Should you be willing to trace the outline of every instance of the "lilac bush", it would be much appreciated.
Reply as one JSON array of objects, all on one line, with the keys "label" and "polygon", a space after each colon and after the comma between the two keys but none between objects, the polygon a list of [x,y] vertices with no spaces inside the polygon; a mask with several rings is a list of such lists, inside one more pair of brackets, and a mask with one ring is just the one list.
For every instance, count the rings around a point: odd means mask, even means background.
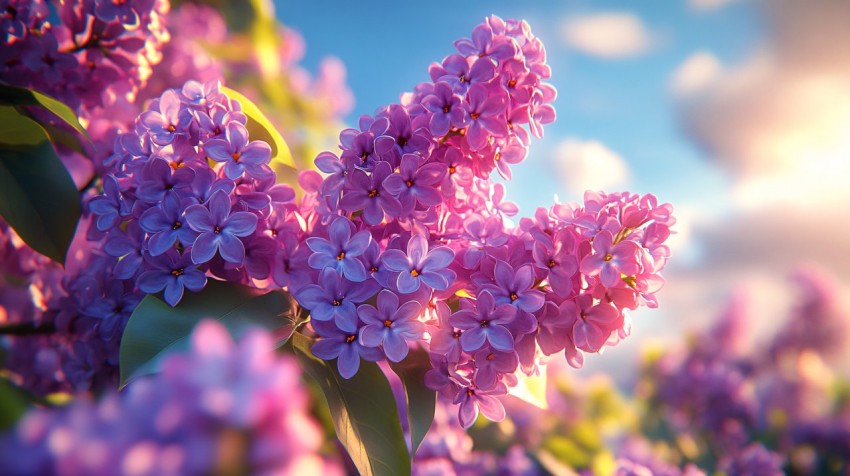
[{"label": "lilac bush", "polygon": [[[652,195],[588,193],[583,204],[556,204],[508,229],[504,218],[514,210],[500,201],[504,192],[493,184],[490,173],[497,168],[504,178],[511,176],[502,154],[519,163],[527,153],[528,133],[542,135],[542,125],[555,119],[549,103],[555,98],[542,45],[525,24],[491,17],[475,30],[499,43],[499,55],[470,56],[471,70],[463,70],[457,54],[430,68],[436,83],[422,83],[400,104],[390,105],[360,119],[360,129],[345,129],[340,135],[341,155],[321,154],[315,164],[329,175],[297,202],[288,185],[275,185],[268,144],[249,138],[239,103],[221,94],[214,83],[187,82],[181,90],[168,90],[139,117],[133,132],[118,137],[106,180],[114,184],[89,202],[99,230],[110,237],[126,235],[127,225],[148,216],[130,254],[143,257],[137,272],[146,276],[143,292],[167,289],[166,302],[176,306],[185,286],[198,291],[203,281],[186,277],[202,271],[220,279],[268,287],[285,286],[318,321],[332,322],[342,333],[356,333],[359,344],[395,361],[403,355],[398,339],[378,339],[356,306],[366,302],[385,284],[402,307],[419,306],[416,320],[438,334],[441,324],[454,327],[463,351],[442,364],[445,354],[432,353],[433,372],[446,371],[433,388],[459,403],[464,426],[470,426],[481,407],[497,420],[503,413],[498,401],[515,383],[515,371],[535,375],[543,346],[548,354],[563,351],[572,364],[580,367],[584,352],[597,352],[605,345],[612,345],[629,334],[629,310],[656,305],[654,294],[663,282],[659,274],[669,254],[663,244],[673,222],[670,204],[659,205]],[[437,91],[467,112],[440,137],[431,132],[435,113],[422,105],[438,102]],[[192,258],[172,261],[171,277],[147,271],[170,266],[157,256],[169,248]],[[539,318],[554,305],[559,310],[541,347]],[[464,309],[446,320],[436,319],[433,311],[441,300]],[[268,245],[255,248],[251,259],[273,263],[273,267],[248,266],[247,249],[260,240]],[[498,367],[476,361],[476,354],[488,359],[497,352],[509,354]],[[324,325],[312,327],[321,341],[338,333]],[[298,179],[302,184],[319,182],[315,172],[303,171]],[[347,358],[339,371],[350,376],[357,365]],[[301,257],[297,262],[284,256],[294,252]],[[364,259],[369,249],[373,255],[368,267]],[[178,234],[186,226],[195,234]],[[164,217],[172,216],[171,233]],[[483,220],[488,237],[481,237]],[[288,279],[295,272],[305,279]],[[471,177],[460,182],[453,175]]]},{"label": "lilac bush", "polygon": [[[227,281],[243,298],[293,296],[301,310],[274,309],[275,333],[318,383],[333,409],[333,392],[362,377],[371,383],[397,371],[406,391],[451,403],[458,426],[470,429],[480,414],[496,422],[507,418],[503,401],[526,377],[540,374],[549,356],[562,353],[570,366],[581,367],[586,353],[597,353],[629,336],[632,310],[656,305],[669,250],[664,243],[673,225],[672,207],[650,195],[588,191],[582,203],[557,203],[512,222],[519,208],[506,199],[506,182],[556,114],[545,49],[526,22],[491,16],[454,44],[456,51],[428,68],[430,79],[339,133],[339,151],[315,154],[315,167],[294,172],[284,141],[251,101],[221,85],[223,66],[196,45],[205,34],[213,44],[225,45],[229,34],[220,17],[205,25],[192,21],[191,13],[208,11],[188,4],[170,16],[167,1],[113,2],[95,0],[79,3],[8,2],[0,17],[7,32],[0,79],[58,96],[86,125],[93,142],[55,148],[77,183],[84,212],[63,268],[29,251],[10,227],[0,224],[4,274],[27,284],[27,293],[8,291],[7,368],[11,381],[39,396],[55,392],[106,394],[99,404],[82,398],[63,410],[31,413],[8,438],[10,451],[39,454],[14,472],[66,470],[94,474],[120,466],[126,472],[206,472],[221,468],[296,471],[299,448],[312,455],[319,445],[308,435],[295,435],[258,419],[277,417],[283,394],[268,394],[266,385],[295,395],[293,421],[304,421],[296,374],[272,375],[269,355],[244,346],[268,347],[268,338],[251,337],[235,348],[219,327],[203,323],[193,335],[193,357],[168,357],[174,340],[147,357],[164,371],[153,380],[143,380],[127,362],[140,331],[126,332],[129,320],[151,319],[151,313],[196,318],[186,297]],[[515,474],[533,474],[537,464],[517,448],[503,461]],[[213,453],[221,443],[245,449],[247,458],[214,462],[196,455]],[[424,433],[408,400],[407,445],[413,454]],[[241,312],[257,312],[247,298],[230,308],[204,311],[225,322]],[[319,79],[314,97],[343,96],[344,86]],[[174,76],[181,83],[164,85],[151,71],[178,67]],[[138,426],[122,436],[114,426],[123,412]],[[349,436],[339,435],[360,470],[364,464]],[[188,44],[170,37],[167,25],[190,32]],[[267,79],[273,75],[259,55],[252,60]],[[333,414],[339,432],[340,419],[368,427],[370,422]],[[290,64],[298,51],[282,51],[282,63]],[[120,398],[112,393],[119,382],[123,383],[131,382]],[[219,434],[200,431],[223,426],[239,428]],[[161,413],[166,423],[140,416]],[[311,441],[286,452],[300,437]],[[183,427],[168,426],[186,413]],[[313,355],[298,354],[306,341]],[[346,109],[341,98],[330,114]],[[314,372],[330,372],[332,379],[317,378]],[[419,364],[413,379],[404,371]]]}]

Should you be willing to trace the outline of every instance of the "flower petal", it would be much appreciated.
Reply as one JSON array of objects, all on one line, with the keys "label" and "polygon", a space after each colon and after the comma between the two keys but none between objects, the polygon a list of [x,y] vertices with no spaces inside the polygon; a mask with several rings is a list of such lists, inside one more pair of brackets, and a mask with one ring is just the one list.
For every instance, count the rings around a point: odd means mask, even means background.
[{"label": "flower petal", "polygon": [[213,258],[219,245],[218,236],[211,232],[200,234],[193,244],[191,250],[191,256],[193,264],[201,264],[207,262]]}]

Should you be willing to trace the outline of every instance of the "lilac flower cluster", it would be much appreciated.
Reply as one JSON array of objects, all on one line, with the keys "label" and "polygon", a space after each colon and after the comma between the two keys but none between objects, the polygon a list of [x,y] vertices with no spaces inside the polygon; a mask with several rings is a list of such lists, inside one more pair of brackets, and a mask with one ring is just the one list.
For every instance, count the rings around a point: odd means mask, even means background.
[{"label": "lilac flower cluster", "polygon": [[[109,0],[88,0],[84,2],[58,2],[6,0],[0,3],[0,23],[3,27],[2,47],[0,51],[0,80],[9,84],[30,88],[54,97],[72,108],[85,126],[91,141],[82,141],[79,147],[70,146],[69,140],[55,141],[54,147],[80,190],[105,172],[102,162],[111,150],[117,132],[126,128],[138,111],[136,103],[152,72],[152,67],[162,60],[162,47],[171,39],[162,21],[169,10],[168,0],[113,1]],[[57,123],[50,113],[34,108],[30,112],[72,135],[76,134],[62,122]]]},{"label": "lilac flower cluster", "polygon": [[217,82],[203,84],[190,82],[180,90],[169,90],[137,119],[134,131],[117,137],[114,154],[107,160],[101,195],[86,194],[86,207],[91,217],[81,221],[66,271],[38,260],[28,265],[25,257],[35,254],[22,244],[13,247],[14,259],[8,263],[36,267],[24,275],[30,292],[3,302],[2,306],[25,306],[30,293],[38,293],[40,303],[34,313],[16,312],[13,322],[29,322],[41,332],[5,339],[10,358],[7,364],[17,382],[38,395],[56,391],[96,391],[117,386],[118,349],[125,324],[145,293],[163,292],[166,302],[175,306],[186,289],[197,291],[205,286],[208,274],[233,281],[259,283],[268,279],[278,243],[268,225],[291,213],[295,192],[287,185],[275,185],[273,172],[268,168],[270,149],[267,143],[249,140],[245,126],[247,120],[238,103],[221,94]]},{"label": "lilac flower cluster", "polygon": [[271,147],[263,141],[250,141],[246,127],[247,119],[239,103],[223,94],[217,82],[200,83],[189,81],[180,89],[168,90],[137,118],[134,130],[119,137],[108,163],[112,171],[103,178],[103,193],[88,201],[88,209],[94,218],[90,238],[105,234],[104,252],[117,260],[113,271],[116,278],[131,283],[144,293],[164,292],[165,301],[174,306],[181,300],[185,289],[198,292],[205,286],[208,273],[235,282],[263,281],[270,277],[270,264],[285,235],[278,236],[274,224],[284,221],[291,212],[295,194],[291,186],[275,184],[275,175],[269,166]]},{"label": "lilac flower cluster", "polygon": [[835,393],[836,376],[827,364],[847,362],[843,356],[850,327],[850,313],[842,306],[839,286],[822,271],[806,266],[794,274],[794,281],[801,292],[785,324],[763,348],[747,348],[741,344],[749,340],[747,322],[752,321],[746,295],[737,295],[726,312],[712,329],[695,337],[687,351],[669,353],[649,367],[641,392],[654,417],[647,427],[665,429],[694,440],[702,454],[717,462],[719,469],[731,474],[781,474],[783,468],[795,474],[844,474],[850,467],[850,437],[850,421],[846,399]]},{"label": "lilac flower cluster", "polygon": [[34,410],[25,415],[14,430],[0,437],[0,464],[3,474],[63,474],[74,475],[141,474],[343,474],[339,465],[318,455],[323,439],[320,427],[309,414],[309,396],[299,380],[300,372],[294,361],[274,355],[272,337],[256,330],[234,343],[224,327],[213,321],[203,321],[191,335],[191,351],[186,354],[172,354],[163,364],[163,372],[154,377],[133,382],[121,394],[112,391],[96,404],[82,397],[66,407],[47,410]]},{"label": "lilac flower cluster", "polygon": [[[75,109],[89,109],[122,99],[131,101],[150,75],[152,66],[160,61],[160,48],[170,38],[162,23],[162,19],[169,7],[166,0],[115,1],[109,0],[91,0],[83,2],[57,2],[53,9],[43,0],[30,1],[4,0],[0,5],[0,23],[4,36],[3,47],[0,51],[0,77],[10,83],[33,88],[55,97]],[[55,15],[60,20],[56,25],[47,20]]]},{"label": "lilac flower cluster", "polygon": [[143,296],[128,283],[116,279],[111,271],[116,260],[87,245],[83,236],[84,225],[78,229],[78,236],[70,249],[66,269],[29,249],[4,222],[0,228],[0,239],[5,257],[2,261],[3,291],[0,295],[0,321],[8,332],[0,342],[7,357],[4,363],[6,373],[17,385],[38,396],[56,392],[96,392],[117,386],[118,378],[117,370],[119,345],[125,324]]},{"label": "lilac flower cluster", "polygon": [[459,407],[462,424],[470,426],[480,410],[490,419],[501,419],[505,412],[499,400],[517,380],[516,372],[536,373],[540,356],[564,351],[573,366],[581,366],[584,352],[597,352],[605,345],[612,345],[630,333],[628,311],[643,305],[656,306],[654,294],[663,282],[659,274],[670,254],[664,243],[674,222],[669,204],[659,205],[652,195],[587,193],[585,204],[559,204],[520,221],[520,227],[510,228],[504,219],[517,213],[516,205],[504,200],[505,188],[489,179],[494,168],[506,179],[511,177],[510,167],[526,158],[530,136],[541,137],[543,125],[554,120],[555,89],[544,81],[550,76],[543,46],[525,23],[491,16],[473,30],[472,38],[456,41],[457,52],[430,68],[431,82],[421,84],[400,103],[378,109],[374,116],[362,116],[357,129],[345,129],[340,135],[341,154],[321,153],[315,165],[328,175],[320,182],[306,173],[301,177],[314,207],[306,221],[308,237],[274,275],[279,285],[289,287],[302,306],[312,311],[313,327],[320,338],[313,352],[322,359],[338,358],[339,372],[347,377],[357,372],[360,359],[400,361],[414,341],[429,343],[434,368],[429,372],[428,385],[451,397]]}]

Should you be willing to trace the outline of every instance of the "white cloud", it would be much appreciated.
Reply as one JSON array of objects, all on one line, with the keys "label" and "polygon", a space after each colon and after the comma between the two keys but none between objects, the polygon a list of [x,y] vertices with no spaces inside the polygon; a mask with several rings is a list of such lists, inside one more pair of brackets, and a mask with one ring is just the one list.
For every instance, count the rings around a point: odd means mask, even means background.
[{"label": "white cloud", "polygon": [[610,12],[577,17],[567,21],[563,30],[563,37],[569,46],[586,54],[606,58],[618,58],[635,56],[645,52],[652,46],[653,40],[651,35],[645,27],[639,17],[633,14],[624,12]]},{"label": "white cloud", "polygon": [[689,0],[688,2],[691,7],[697,10],[704,11],[715,10],[735,0]]},{"label": "white cloud", "polygon": [[[847,175],[846,158],[850,156],[850,67],[850,57],[834,45],[850,44],[850,33],[845,20],[850,14],[850,3],[821,0],[798,2],[791,0],[776,0],[762,3],[769,28],[767,44],[740,66],[718,74],[710,59],[693,56],[680,67],[674,76],[673,83],[680,93],[682,117],[686,131],[711,156],[730,171],[739,182],[758,178],[762,192],[767,179],[777,179],[776,191],[801,196],[810,190],[823,191],[823,184],[815,177],[801,178],[816,170],[824,177]],[[789,180],[796,180],[797,187],[787,189]]]},{"label": "white cloud", "polygon": [[701,51],[690,55],[679,67],[673,74],[671,81],[671,88],[674,94],[681,97],[691,96],[706,88],[722,73],[722,67],[716,57],[709,52]]},{"label": "white cloud", "polygon": [[623,158],[600,142],[593,140],[585,140],[570,138],[560,143],[557,149],[555,159],[560,178],[573,194],[580,194],[587,190],[600,190],[613,191],[626,185],[629,179],[629,169]]},{"label": "white cloud", "polygon": [[700,249],[700,261],[678,261],[675,254],[666,273],[667,285],[661,295],[662,311],[669,316],[712,319],[731,291],[747,285],[756,299],[752,307],[759,331],[767,331],[792,297],[785,278],[802,263],[813,263],[847,283],[850,278],[850,219],[850,64],[850,56],[835,45],[850,45],[850,32],[845,21],[850,15],[850,2],[827,0],[765,0],[758,3],[767,31],[758,49],[736,67],[721,67],[709,53],[697,52],[686,60],[671,76],[671,89],[677,101],[683,130],[704,150],[706,155],[727,172],[731,182],[729,194],[708,198],[728,205],[728,212],[722,216],[691,215],[691,239],[686,243]]}]

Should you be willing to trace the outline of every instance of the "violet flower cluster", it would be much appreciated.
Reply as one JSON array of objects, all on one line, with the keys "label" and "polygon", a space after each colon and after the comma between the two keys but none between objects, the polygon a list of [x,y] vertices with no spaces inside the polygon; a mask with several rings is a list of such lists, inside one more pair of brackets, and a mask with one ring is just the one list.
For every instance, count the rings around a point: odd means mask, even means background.
[{"label": "violet flower cluster", "polygon": [[119,137],[109,162],[112,172],[103,177],[103,193],[88,201],[88,209],[94,218],[89,237],[105,234],[104,253],[116,259],[114,275],[145,293],[163,292],[165,301],[174,307],[186,290],[199,291],[206,285],[207,273],[232,281],[245,282],[270,278],[270,264],[279,245],[272,224],[285,220],[296,194],[288,185],[275,184],[275,174],[270,168],[271,148],[266,142],[250,140],[246,127],[247,119],[239,103],[223,94],[217,82],[187,82],[182,89],[169,90],[152,102],[136,121],[134,130]]},{"label": "violet flower cluster", "polygon": [[374,116],[362,116],[357,129],[345,129],[340,135],[341,154],[323,153],[316,158],[316,166],[328,175],[320,182],[309,173],[301,176],[314,206],[306,222],[309,238],[284,252],[284,265],[274,274],[278,285],[288,286],[302,306],[312,311],[312,325],[320,339],[312,351],[323,359],[338,358],[339,372],[347,378],[357,372],[360,359],[399,361],[413,344],[427,344],[434,364],[426,383],[458,403],[462,425],[469,427],[480,411],[495,421],[505,416],[500,400],[517,381],[517,372],[535,374],[541,355],[563,352],[574,366],[581,366],[584,352],[595,353],[629,335],[629,311],[643,305],[656,306],[654,294],[663,282],[659,274],[670,254],[664,243],[674,222],[669,204],[659,205],[652,195],[588,193],[584,204],[557,204],[510,228],[505,217],[516,215],[517,206],[505,200],[505,188],[489,178],[494,169],[508,180],[512,166],[526,158],[530,136],[541,137],[543,125],[554,120],[555,89],[544,81],[550,76],[543,46],[525,22],[505,21],[492,15],[474,29],[471,38],[456,41],[457,53],[430,67],[431,82],[420,84],[399,103],[378,109]]},{"label": "violet flower cluster", "polygon": [[[850,406],[837,388],[848,383],[830,369],[846,362],[847,340],[850,336],[850,313],[841,303],[841,294],[836,282],[819,269],[808,267],[799,269],[793,279],[800,291],[785,324],[769,342],[755,349],[747,345],[750,323],[753,319],[746,294],[735,297],[727,311],[713,328],[696,336],[686,351],[669,352],[647,369],[640,396],[655,417],[647,421],[646,428],[652,431],[660,429],[693,439],[703,459],[707,457],[731,474],[781,474],[782,469],[797,474],[843,474],[850,470]],[[763,468],[760,473],[752,468]]]},{"label": "violet flower cluster", "polygon": [[133,285],[115,278],[112,272],[116,260],[100,251],[103,243],[93,246],[84,239],[85,220],[78,229],[77,236],[69,251],[65,269],[27,247],[5,223],[0,222],[0,245],[2,256],[0,271],[4,291],[0,294],[0,316],[7,332],[0,340],[5,356],[4,372],[12,381],[32,394],[41,396],[59,392],[96,392],[117,387],[119,346],[124,327],[132,312],[143,296]]},{"label": "violet flower cluster", "polygon": [[[293,188],[275,183],[268,144],[250,140],[239,104],[221,93],[216,82],[190,82],[151,101],[130,132],[118,137],[102,183],[103,193],[86,202],[92,218],[88,239],[103,242],[104,276],[116,281],[113,301],[160,291],[167,303],[176,305],[186,290],[200,291],[209,276],[266,288],[285,287],[311,312],[312,328],[319,338],[312,351],[320,358],[334,359],[344,378],[356,374],[361,359],[401,361],[415,344],[430,348],[433,366],[426,383],[456,401],[463,426],[470,426],[480,411],[493,420],[505,415],[500,400],[521,374],[535,374],[542,356],[562,352],[573,366],[581,366],[584,352],[595,353],[629,335],[629,310],[657,304],[654,295],[663,282],[659,274],[670,254],[664,243],[674,222],[669,204],[659,205],[652,195],[587,193],[584,204],[558,204],[521,220],[519,227],[508,227],[506,217],[517,214],[517,206],[505,200],[505,188],[489,179],[493,170],[510,179],[510,166],[526,158],[530,136],[542,136],[542,126],[554,120],[555,89],[545,82],[550,73],[543,46],[524,22],[503,21],[494,15],[473,30],[472,38],[456,41],[457,52],[429,69],[433,82],[420,84],[401,101],[361,118],[359,128],[340,133],[341,154],[322,153],[315,164],[326,176],[306,170],[297,178],[304,195],[296,202]],[[124,303],[113,308],[126,312]]]},{"label": "violet flower cluster", "polygon": [[[83,141],[83,150],[73,150],[62,143],[54,143],[60,158],[87,199],[97,187],[114,193],[117,181],[101,176],[115,173],[115,161],[107,160],[120,133],[131,129],[145,99],[160,95],[167,84],[151,75],[184,83],[191,75],[203,79],[220,79],[223,64],[201,48],[201,42],[229,41],[224,19],[213,9],[188,3],[171,12],[167,0],[120,2],[27,2],[13,1],[0,2],[0,20],[4,33],[0,55],[0,81],[28,87],[50,94],[71,105],[86,127],[93,144]],[[140,264],[141,237],[145,234],[135,216],[133,220],[120,220],[125,240],[93,229],[87,243],[79,232],[69,256],[66,270],[35,253],[4,223],[0,220],[0,242],[3,248],[2,279],[4,287],[0,294],[0,322],[19,327],[18,335],[6,335],[0,341],[7,358],[5,364],[15,382],[37,395],[55,392],[99,391],[117,385],[118,346],[127,318],[144,295],[134,279],[127,279]],[[177,282],[197,288],[204,277],[192,272],[168,286],[170,299],[181,289]],[[299,47],[281,52],[281,61],[294,71]],[[255,275],[270,265],[260,258],[248,261]],[[160,249],[171,235],[163,232],[154,240]],[[162,284],[149,275],[146,290]],[[116,217],[95,216],[104,226]],[[350,94],[342,87],[324,94]],[[172,212],[176,203],[168,198],[165,208]],[[88,218],[84,218],[77,231],[88,228]],[[55,43],[55,51],[35,46]],[[188,228],[171,234],[187,235]],[[47,62],[52,71],[44,75]],[[312,83],[302,77],[301,85]],[[236,273],[225,273],[233,280]]]},{"label": "violet flower cluster", "polygon": [[235,343],[222,325],[212,320],[200,322],[191,335],[191,350],[185,354],[172,354],[163,363],[163,373],[134,381],[121,393],[111,392],[95,403],[83,397],[62,408],[32,410],[23,417],[15,428],[0,437],[0,473],[11,475],[52,474],[81,475],[142,474],[343,474],[339,465],[320,456],[319,451],[324,440],[321,428],[309,413],[310,398],[300,381],[300,370],[293,360],[273,353],[273,339],[266,333],[254,330]]},{"label": "violet flower cluster", "polygon": [[12,309],[37,301],[37,312],[16,311],[5,319],[10,322],[29,323],[37,330],[5,339],[9,357],[7,365],[17,383],[38,395],[61,391],[99,391],[117,385],[118,350],[125,324],[145,293],[163,292],[164,300],[175,306],[186,289],[198,291],[205,286],[208,274],[240,283],[268,278],[277,245],[265,223],[291,211],[286,207],[296,196],[290,186],[274,184],[275,176],[268,167],[270,148],[265,142],[249,140],[245,126],[247,120],[238,103],[220,93],[218,83],[187,83],[181,90],[169,90],[137,119],[134,131],[117,137],[114,151],[103,167],[110,171],[102,178],[102,193],[84,195],[89,216],[81,221],[64,274],[59,266],[34,257],[31,265],[26,258],[34,255],[6,226],[0,236],[9,241],[10,265],[27,268],[13,271],[29,286],[13,300],[4,298],[3,306]]},{"label": "violet flower cluster", "polygon": [[[308,166],[319,150],[336,137],[343,117],[353,108],[353,96],[345,81],[345,65],[336,57],[327,57],[320,60],[314,76],[301,63],[306,47],[303,37],[295,30],[276,22],[271,2],[262,4],[254,14],[267,21],[256,21],[247,31],[239,32],[228,29],[223,13],[212,6],[193,2],[180,2],[166,15],[164,22],[173,38],[162,47],[162,61],[156,65],[145,89],[141,92],[140,99],[155,98],[167,89],[191,80],[202,82],[220,80],[252,98],[275,124],[285,139],[298,167]],[[263,38],[261,44],[255,43],[258,35]],[[257,75],[262,76],[261,85],[257,84]],[[253,46],[246,55],[245,48],[249,45]]]}]

